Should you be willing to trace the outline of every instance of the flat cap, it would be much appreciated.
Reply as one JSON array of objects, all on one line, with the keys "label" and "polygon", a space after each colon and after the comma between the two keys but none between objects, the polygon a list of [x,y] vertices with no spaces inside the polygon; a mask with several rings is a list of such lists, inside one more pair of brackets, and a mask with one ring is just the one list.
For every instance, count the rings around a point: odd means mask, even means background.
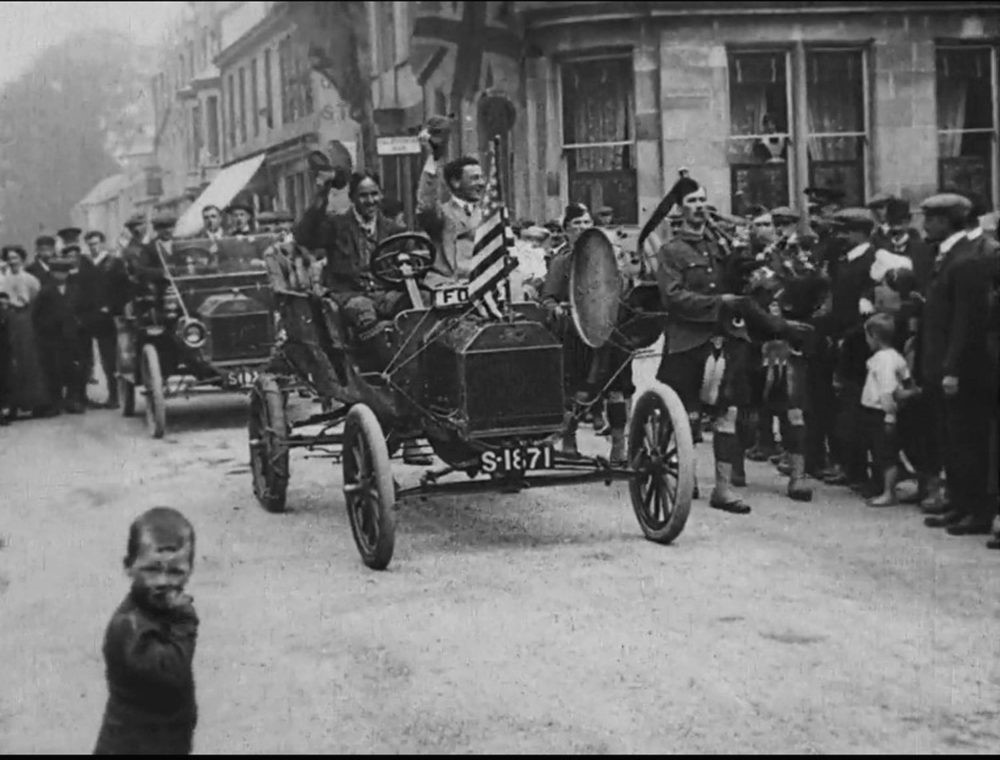
[{"label": "flat cap", "polygon": [[269,211],[263,211],[257,215],[257,219],[258,223],[264,224],[268,224],[277,223],[277,216],[275,212]]},{"label": "flat cap", "polygon": [[615,210],[611,207],[606,205],[598,208],[596,211],[597,214],[613,214]]},{"label": "flat cap", "polygon": [[145,226],[146,222],[146,218],[144,214],[137,212],[133,214],[125,221],[124,226],[128,228],[139,226]]},{"label": "flat cap", "polygon": [[838,226],[853,229],[866,229],[870,230],[874,225],[875,221],[868,209],[857,207],[849,207],[836,212],[833,216],[833,223]]},{"label": "flat cap", "polygon": [[892,198],[886,205],[886,220],[890,225],[905,223],[911,219],[911,214],[909,204],[906,200],[898,198]]},{"label": "flat cap", "polygon": [[887,205],[890,201],[895,200],[894,196],[888,193],[879,193],[874,196],[867,202],[866,207],[870,209],[880,208]]},{"label": "flat cap", "polygon": [[782,219],[787,219],[796,221],[800,219],[800,215],[789,207],[785,206],[781,206],[773,209],[769,212],[774,220]]},{"label": "flat cap", "polygon": [[54,247],[56,243],[55,237],[48,235],[40,235],[35,240],[35,244],[36,248],[46,246],[50,247]]},{"label": "flat cap", "polygon": [[[64,250],[62,255],[54,258],[49,262],[50,269],[57,272],[70,272],[75,266],[75,262],[70,259],[65,257],[66,250]],[[74,248],[79,252],[79,247],[74,245],[70,248]]]},{"label": "flat cap", "polygon": [[167,213],[162,213],[153,218],[152,225],[154,229],[160,229],[168,227],[172,227],[176,225],[178,220],[175,215]]},{"label": "flat cap", "polygon": [[286,223],[296,221],[294,216],[290,211],[279,209],[272,212],[275,223]]},{"label": "flat cap", "polygon": [[921,209],[926,213],[944,213],[956,211],[960,211],[966,213],[971,210],[972,204],[969,199],[962,195],[955,193],[941,193],[929,197],[920,204]]}]

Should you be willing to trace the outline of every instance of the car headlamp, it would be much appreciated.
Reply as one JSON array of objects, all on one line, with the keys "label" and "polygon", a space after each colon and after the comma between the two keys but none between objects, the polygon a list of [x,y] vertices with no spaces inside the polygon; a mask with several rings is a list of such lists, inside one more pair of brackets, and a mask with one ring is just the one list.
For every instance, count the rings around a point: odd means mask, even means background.
[{"label": "car headlamp", "polygon": [[204,325],[199,321],[192,319],[184,319],[178,324],[177,333],[184,344],[190,348],[199,348],[204,345],[207,339],[207,331]]}]

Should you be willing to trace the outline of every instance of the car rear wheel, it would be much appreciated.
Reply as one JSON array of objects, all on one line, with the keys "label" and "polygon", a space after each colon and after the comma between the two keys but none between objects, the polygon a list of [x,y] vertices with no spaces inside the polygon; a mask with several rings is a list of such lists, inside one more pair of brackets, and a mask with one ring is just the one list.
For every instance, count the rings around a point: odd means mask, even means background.
[{"label": "car rear wheel", "polygon": [[365,404],[356,404],[348,413],[345,424],[342,460],[345,500],[354,540],[365,565],[374,570],[386,569],[393,555],[395,536],[395,491],[385,436],[374,412]]},{"label": "car rear wheel", "polygon": [[250,416],[248,424],[250,457],[254,494],[263,507],[269,512],[280,513],[285,511],[287,490],[290,472],[288,438],[290,432],[286,410],[285,398],[273,376],[264,374],[257,379],[251,392]]},{"label": "car rear wheel", "polygon": [[648,539],[663,544],[669,544],[682,532],[689,514],[694,486],[694,450],[689,420],[685,408],[676,393],[666,385],[658,384],[644,392],[635,403],[628,433],[628,455],[630,466],[637,472],[630,484],[630,496],[634,510],[644,534]]},{"label": "car rear wheel", "polygon": [[165,399],[162,372],[158,353],[152,344],[147,343],[143,346],[142,355],[142,370],[145,393],[145,414],[147,425],[151,435],[155,439],[163,438],[166,426],[165,411]]}]

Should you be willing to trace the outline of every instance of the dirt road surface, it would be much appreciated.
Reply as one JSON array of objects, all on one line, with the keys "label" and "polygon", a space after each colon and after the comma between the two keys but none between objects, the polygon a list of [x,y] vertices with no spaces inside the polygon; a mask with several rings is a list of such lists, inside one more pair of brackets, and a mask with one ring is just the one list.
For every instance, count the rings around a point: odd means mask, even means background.
[{"label": "dirt road surface", "polygon": [[[395,558],[387,573],[372,573],[358,560],[345,514],[338,466],[293,454],[290,514],[268,515],[253,500],[246,463],[245,400],[235,395],[170,402],[167,439],[150,441],[141,422],[105,410],[0,429],[0,752],[91,752],[106,696],[100,645],[107,619],[127,589],[121,566],[128,522],[144,509],[161,503],[182,508],[198,528],[197,564],[190,589],[202,620],[195,665],[201,719],[194,739],[197,752],[802,752],[995,753],[1000,750],[1000,557],[977,538],[952,538],[926,528],[912,506],[873,511],[841,490],[821,487],[812,504],[796,504],[782,497],[783,482],[770,466],[748,464],[753,515],[732,517],[695,502],[686,530],[670,548],[643,541],[623,487],[573,487],[515,495],[410,501],[401,512]],[[700,446],[698,469],[707,483],[710,448]],[[420,471],[398,465],[402,482],[412,482]],[[585,448],[607,445],[585,434]]]}]

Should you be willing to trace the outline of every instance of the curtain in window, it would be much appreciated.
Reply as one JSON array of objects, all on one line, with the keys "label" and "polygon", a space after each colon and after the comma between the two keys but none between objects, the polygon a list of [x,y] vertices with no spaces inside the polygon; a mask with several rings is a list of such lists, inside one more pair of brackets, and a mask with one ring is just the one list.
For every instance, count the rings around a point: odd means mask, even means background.
[{"label": "curtain in window", "polygon": [[[939,78],[937,92],[938,123],[941,130],[957,130],[965,128],[965,119],[968,88],[968,81],[963,78]],[[961,155],[962,140],[963,136],[959,131],[948,134],[940,134],[939,139],[940,158],[955,158]]]},{"label": "curtain in window", "polygon": [[[610,60],[581,63],[570,67],[564,80],[564,95],[566,111],[566,140],[571,143],[592,143],[630,140],[628,116],[632,108],[632,95],[629,61]],[[576,170],[582,172],[600,172],[626,169],[626,145],[613,147],[578,149],[573,151]]]},{"label": "curtain in window", "polygon": [[[812,54],[808,61],[807,102],[807,121],[809,134],[828,133],[859,132],[863,130],[864,121],[862,112],[863,86],[861,81],[860,56],[855,53],[831,53]],[[820,138],[808,137],[808,149],[810,158],[815,161],[851,161],[857,158],[856,139]]]}]

